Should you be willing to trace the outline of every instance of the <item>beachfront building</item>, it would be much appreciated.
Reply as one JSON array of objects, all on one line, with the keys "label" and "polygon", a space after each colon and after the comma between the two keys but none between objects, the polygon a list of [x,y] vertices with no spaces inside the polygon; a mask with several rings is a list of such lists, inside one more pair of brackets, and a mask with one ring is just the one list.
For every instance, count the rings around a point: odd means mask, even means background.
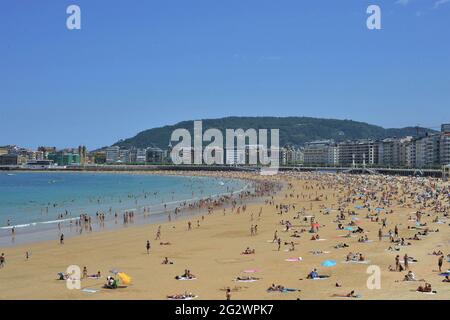
[{"label": "beachfront building", "polygon": [[338,161],[339,165],[347,166],[362,165],[369,165],[369,166],[377,164],[379,163],[378,157],[379,143],[373,140],[367,139],[363,139],[359,140],[349,140],[342,142],[338,144]]},{"label": "beachfront building", "polygon": [[116,146],[113,146],[106,148],[106,163],[116,163],[119,159],[119,155],[120,147]]},{"label": "beachfront building", "polygon": [[58,152],[49,154],[47,158],[47,160],[51,160],[52,161],[59,166],[66,166],[71,165],[80,164],[80,155],[76,153],[68,153],[64,151],[60,151]]},{"label": "beachfront building", "polygon": [[378,144],[378,164],[382,166],[391,167],[407,166],[408,158],[411,159],[410,154],[411,150],[410,149],[411,142],[413,141],[413,137],[410,136],[402,138],[388,138],[381,140]]},{"label": "beachfront building", "polygon": [[426,136],[416,140],[416,158],[415,167],[419,168],[423,168],[432,167],[440,163],[440,134],[433,134],[431,135],[426,135]]},{"label": "beachfront building", "polygon": [[443,165],[450,165],[450,124],[443,124],[441,128],[440,150],[440,163]]},{"label": "beachfront building", "polygon": [[144,163],[147,161],[147,151],[146,149],[138,148],[134,148],[130,150],[130,162],[133,163],[143,164]]},{"label": "beachfront building", "polygon": [[117,162],[122,163],[130,163],[131,161],[131,155],[130,150],[126,149],[120,149],[119,152],[118,158],[119,156],[119,158]]},{"label": "beachfront building", "polygon": [[405,161],[404,163],[406,167],[411,168],[415,168],[416,166],[416,138],[414,138],[410,141],[405,143]]},{"label": "beachfront building", "polygon": [[320,140],[306,143],[303,152],[303,161],[305,165],[336,165],[338,161],[338,150],[336,145],[333,140]]},{"label": "beachfront building", "polygon": [[0,155],[0,165],[5,166],[16,165],[20,165],[26,163],[26,158],[20,155],[14,154],[4,154]]},{"label": "beachfront building", "polygon": [[303,150],[290,145],[289,145],[282,148],[280,156],[280,163],[283,165],[292,165],[296,164],[303,163],[304,158],[303,155]]},{"label": "beachfront building", "polygon": [[155,147],[151,147],[146,149],[146,160],[144,160],[148,163],[154,163],[152,164],[163,163],[164,161],[164,152],[162,149]]}]

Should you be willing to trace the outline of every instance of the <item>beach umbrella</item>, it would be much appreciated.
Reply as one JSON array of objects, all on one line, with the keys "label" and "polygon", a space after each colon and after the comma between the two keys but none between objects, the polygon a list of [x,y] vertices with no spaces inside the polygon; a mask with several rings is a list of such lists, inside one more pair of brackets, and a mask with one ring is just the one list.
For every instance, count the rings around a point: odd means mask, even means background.
[{"label": "beach umbrella", "polygon": [[320,224],[318,223],[313,223],[311,226],[315,228],[319,228],[320,226]]},{"label": "beach umbrella", "polygon": [[331,267],[336,265],[336,261],[334,260],[326,260],[322,262],[321,265],[322,266],[327,267]]},{"label": "beach umbrella", "polygon": [[128,275],[122,272],[120,272],[117,274],[119,278],[123,284],[128,285],[131,283],[131,277]]}]

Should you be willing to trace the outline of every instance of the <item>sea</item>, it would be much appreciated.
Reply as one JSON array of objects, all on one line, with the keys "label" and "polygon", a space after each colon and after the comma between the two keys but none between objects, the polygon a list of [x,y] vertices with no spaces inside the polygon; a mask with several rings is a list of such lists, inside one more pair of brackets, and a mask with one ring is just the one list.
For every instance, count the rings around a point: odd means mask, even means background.
[{"label": "sea", "polygon": [[[186,176],[120,173],[58,172],[0,172],[0,247],[16,245],[43,240],[57,239],[62,232],[65,237],[75,235],[79,232],[73,227],[80,214],[92,215],[94,222],[97,213],[105,213],[106,223],[101,226],[94,223],[93,232],[103,229],[122,227],[122,213],[134,211],[134,224],[166,222],[168,215],[177,206],[184,202],[192,202],[200,199],[235,194],[251,187],[250,183],[244,180],[214,177]],[[147,211],[144,215],[144,207]],[[115,218],[116,212],[119,218]]]}]

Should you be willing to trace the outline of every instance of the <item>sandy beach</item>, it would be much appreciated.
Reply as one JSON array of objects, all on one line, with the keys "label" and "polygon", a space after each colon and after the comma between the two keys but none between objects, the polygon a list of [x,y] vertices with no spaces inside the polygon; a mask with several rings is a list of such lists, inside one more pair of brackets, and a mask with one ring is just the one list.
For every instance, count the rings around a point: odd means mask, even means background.
[{"label": "sandy beach", "polygon": [[[5,255],[6,263],[0,270],[0,299],[167,299],[167,295],[181,294],[191,292],[200,299],[225,299],[227,287],[231,290],[231,299],[450,299],[450,283],[445,282],[438,269],[439,255],[432,255],[433,251],[443,253],[443,272],[450,268],[448,257],[450,244],[448,183],[439,180],[418,178],[304,173],[283,173],[270,177],[260,176],[254,173],[207,173],[251,179],[266,179],[283,183],[285,187],[273,196],[262,196],[256,203],[253,198],[244,211],[241,203],[237,203],[235,207],[216,207],[211,213],[175,219],[161,224],[131,225],[115,230],[89,233],[66,239],[62,245],[58,239],[26,245],[0,249]],[[101,272],[101,279],[81,279],[81,288],[87,290],[68,290],[65,280],[57,280],[57,272],[65,272],[69,265],[86,267],[89,275]],[[132,276],[132,283],[125,288],[105,289],[106,277],[113,268]],[[405,254],[415,259],[407,265],[418,281],[403,281],[407,271],[388,271],[389,266],[395,268],[396,254],[403,260]],[[381,289],[368,289],[368,266],[378,266],[381,271]],[[430,283],[435,294],[416,292],[417,287],[426,283]],[[267,292],[272,283],[294,290],[285,292]],[[318,273],[330,277],[318,280],[306,279],[314,267]],[[195,280],[176,280],[187,268],[195,276]],[[363,255],[365,261],[345,261],[350,253]],[[233,281],[238,277],[254,277],[256,281],[250,282]],[[328,267],[320,265],[326,260],[334,260],[337,265]],[[339,297],[353,291],[359,296],[353,298]],[[338,243],[346,243],[349,247],[335,249]],[[274,237],[275,233],[280,239],[280,251]],[[251,254],[241,254],[247,248],[256,252]],[[174,264],[161,264],[165,257]],[[151,246],[148,254],[146,248],[147,239]],[[366,236],[369,241],[359,242],[360,238]],[[155,239],[160,226],[160,239]],[[411,240],[419,231],[418,240]],[[404,238],[404,245],[400,245],[400,238]],[[393,234],[397,225],[398,236]],[[310,240],[319,234],[318,240]],[[29,259],[24,255],[31,252]],[[429,196],[424,194],[437,191]],[[188,220],[192,223],[189,231]],[[383,237],[379,240],[380,229]]]}]

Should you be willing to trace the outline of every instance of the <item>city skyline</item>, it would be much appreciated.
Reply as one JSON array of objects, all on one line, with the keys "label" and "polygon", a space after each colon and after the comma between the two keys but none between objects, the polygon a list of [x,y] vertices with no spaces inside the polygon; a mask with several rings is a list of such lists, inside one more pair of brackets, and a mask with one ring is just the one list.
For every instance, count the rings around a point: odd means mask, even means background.
[{"label": "city skyline", "polygon": [[[211,3],[199,0],[192,3],[176,1],[177,5],[156,2],[106,5],[87,1],[42,1],[38,3],[8,3],[0,14],[0,65],[2,72],[0,79],[0,117],[3,121],[0,138],[0,145],[15,144],[27,147],[36,147],[43,144],[59,147],[85,145],[90,149],[102,147],[132,136],[143,130],[188,120],[234,116],[306,116],[322,118],[351,119],[390,128],[420,125],[435,128],[443,122],[450,122],[448,107],[450,99],[450,44],[446,41],[450,23],[450,4],[442,1],[349,1],[339,3],[335,1],[313,2],[283,1],[282,5],[269,1],[231,1]],[[66,7],[71,4],[79,4],[82,14],[82,30],[66,30]],[[366,29],[367,7],[370,3],[380,5],[382,12],[382,30]]]}]

